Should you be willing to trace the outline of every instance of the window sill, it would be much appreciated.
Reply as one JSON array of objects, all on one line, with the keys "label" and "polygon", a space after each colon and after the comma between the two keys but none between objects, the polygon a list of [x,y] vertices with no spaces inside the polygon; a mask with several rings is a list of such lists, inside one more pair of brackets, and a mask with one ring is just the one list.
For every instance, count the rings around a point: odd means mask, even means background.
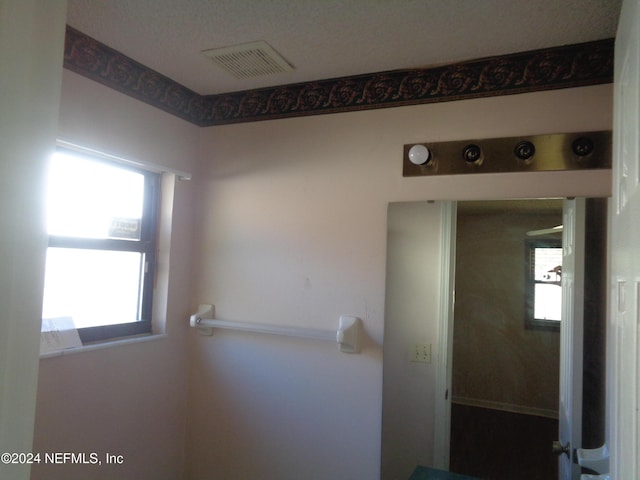
[{"label": "window sill", "polygon": [[120,347],[132,344],[144,343],[154,341],[163,340],[169,337],[167,334],[148,334],[127,338],[123,338],[88,344],[80,347],[66,349],[54,352],[40,354],[40,359],[44,359],[75,354],[109,348],[113,348]]}]

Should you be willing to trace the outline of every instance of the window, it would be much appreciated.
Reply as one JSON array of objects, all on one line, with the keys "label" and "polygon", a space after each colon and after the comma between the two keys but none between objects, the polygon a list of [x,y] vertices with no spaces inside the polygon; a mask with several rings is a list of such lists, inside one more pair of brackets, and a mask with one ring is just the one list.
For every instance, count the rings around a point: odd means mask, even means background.
[{"label": "window", "polygon": [[71,317],[83,343],[117,337],[150,332],[156,248],[156,226],[159,178],[157,174],[65,150],[59,149],[51,159],[47,184],[47,227],[49,235],[49,245],[47,251],[43,311],[43,319],[65,317]]},{"label": "window", "polygon": [[526,241],[526,258],[527,262],[526,275],[526,323],[528,327],[558,329],[561,318],[562,300],[562,289],[561,285],[562,271],[562,245],[560,239],[537,239]]}]

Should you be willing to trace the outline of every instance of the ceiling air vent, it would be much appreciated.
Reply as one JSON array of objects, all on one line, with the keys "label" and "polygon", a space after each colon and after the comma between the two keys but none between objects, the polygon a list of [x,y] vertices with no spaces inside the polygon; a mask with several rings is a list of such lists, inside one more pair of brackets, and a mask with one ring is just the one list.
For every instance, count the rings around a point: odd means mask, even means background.
[{"label": "ceiling air vent", "polygon": [[264,40],[250,43],[228,47],[207,50],[202,52],[204,55],[209,57],[217,64],[239,79],[245,79],[274,74],[293,71],[293,67],[270,46]]}]

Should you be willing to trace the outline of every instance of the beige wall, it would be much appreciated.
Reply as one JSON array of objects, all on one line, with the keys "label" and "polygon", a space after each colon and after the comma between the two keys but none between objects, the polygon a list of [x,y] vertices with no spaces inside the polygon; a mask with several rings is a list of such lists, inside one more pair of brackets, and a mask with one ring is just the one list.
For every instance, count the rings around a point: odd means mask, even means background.
[{"label": "beige wall", "polygon": [[[289,478],[378,478],[380,463],[387,206],[389,202],[434,199],[608,194],[610,177],[606,172],[539,174],[529,176],[489,175],[478,177],[402,179],[400,158],[403,143],[611,128],[611,86],[606,86],[393,109],[215,127],[202,130],[67,71],[64,75],[60,137],[92,148],[193,172],[195,180],[176,183],[167,316],[167,340],[41,360],[34,451],[105,451],[126,456],[122,468],[35,467],[33,478],[180,478],[185,447],[188,479]],[[362,317],[367,334],[361,355],[340,354],[332,343],[226,332],[205,338],[187,330],[187,316],[200,303],[215,303],[218,318],[328,329],[335,328],[341,313]],[[423,409],[432,412],[433,402],[425,402]]]},{"label": "beige wall", "polygon": [[443,251],[441,222],[448,216],[443,202],[403,202],[390,204],[388,212],[383,377],[381,455],[381,480],[408,479],[416,465],[434,465],[432,440],[435,423],[433,408],[424,408],[425,405],[434,405],[438,361],[433,354],[430,363],[414,362],[411,357],[412,347],[418,343],[430,344],[437,352],[439,302],[441,295],[441,268]]},{"label": "beige wall", "polygon": [[[192,367],[187,467],[191,478],[205,478],[214,471],[219,479],[252,478],[377,478],[379,474],[382,397],[382,347],[384,323],[386,232],[388,202],[435,199],[465,199],[610,194],[609,172],[515,174],[403,179],[401,175],[401,152],[404,143],[604,129],[611,129],[611,89],[610,85],[419,106],[216,127],[202,131],[198,206],[192,303],[214,303],[220,319],[333,329],[341,313],[362,317],[368,337],[362,355],[340,355],[334,346],[305,341],[221,332],[210,338],[192,335],[191,354]],[[433,398],[422,403],[423,410],[433,412]]]},{"label": "beige wall", "polygon": [[[169,248],[161,253],[160,276],[170,267],[170,274],[163,282],[169,286],[165,300],[166,312],[157,312],[159,323],[166,323],[167,338],[147,343],[130,345],[41,360],[33,452],[93,452],[123,455],[125,462],[122,466],[35,465],[31,479],[155,479],[182,479],[188,385],[187,350],[189,299],[191,287],[190,270],[195,184],[187,181],[178,181],[175,185],[173,208],[173,225]],[[195,173],[198,129],[185,122],[70,72],[64,71],[59,137],[83,146],[129,158],[166,166]]]}]

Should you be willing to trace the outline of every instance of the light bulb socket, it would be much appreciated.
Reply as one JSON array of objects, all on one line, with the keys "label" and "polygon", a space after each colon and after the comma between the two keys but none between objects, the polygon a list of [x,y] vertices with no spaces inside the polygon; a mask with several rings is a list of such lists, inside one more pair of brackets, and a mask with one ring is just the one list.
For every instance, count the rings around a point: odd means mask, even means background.
[{"label": "light bulb socket", "polygon": [[532,142],[528,141],[522,141],[515,145],[514,152],[515,156],[520,160],[525,161],[530,160],[534,156],[536,151],[535,146]]},{"label": "light bulb socket", "polygon": [[588,137],[580,137],[573,141],[572,146],[572,150],[575,155],[579,157],[585,157],[589,155],[593,152],[594,148],[594,144],[592,140]]},{"label": "light bulb socket", "polygon": [[467,144],[463,149],[462,156],[465,161],[470,164],[474,164],[478,165],[482,163],[483,157],[482,151],[481,147],[475,144]]}]

